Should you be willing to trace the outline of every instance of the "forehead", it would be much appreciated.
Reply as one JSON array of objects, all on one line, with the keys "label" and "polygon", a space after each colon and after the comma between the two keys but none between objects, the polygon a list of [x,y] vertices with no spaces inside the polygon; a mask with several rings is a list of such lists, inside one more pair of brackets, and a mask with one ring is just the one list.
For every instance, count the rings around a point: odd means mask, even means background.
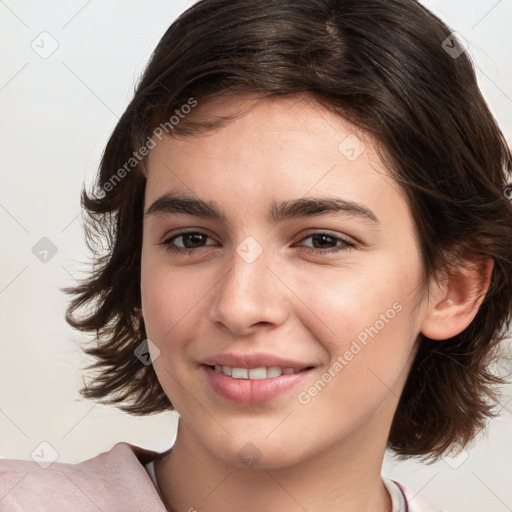
[{"label": "forehead", "polygon": [[241,214],[241,209],[261,207],[266,210],[272,201],[302,197],[336,195],[348,201],[376,203],[393,208],[397,206],[397,199],[403,200],[403,192],[380,161],[377,142],[367,133],[305,96],[294,96],[268,99],[240,98],[221,99],[197,106],[192,115],[210,121],[223,117],[236,116],[217,129],[197,135],[162,138],[151,151],[148,164],[148,180],[146,190],[146,207],[163,193],[179,189],[182,195],[197,196],[226,203],[228,210],[230,202]]}]

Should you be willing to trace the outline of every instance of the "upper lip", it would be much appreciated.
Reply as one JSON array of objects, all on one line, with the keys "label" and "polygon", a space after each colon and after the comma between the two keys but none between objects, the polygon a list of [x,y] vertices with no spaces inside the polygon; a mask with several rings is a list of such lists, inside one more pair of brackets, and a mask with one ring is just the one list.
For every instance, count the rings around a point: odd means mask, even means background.
[{"label": "upper lip", "polygon": [[296,370],[303,369],[313,366],[312,364],[298,362],[290,359],[280,357],[272,354],[260,353],[245,354],[241,353],[223,353],[208,358],[203,361],[202,364],[210,366],[216,365],[250,369],[251,368],[268,367],[291,368]]}]

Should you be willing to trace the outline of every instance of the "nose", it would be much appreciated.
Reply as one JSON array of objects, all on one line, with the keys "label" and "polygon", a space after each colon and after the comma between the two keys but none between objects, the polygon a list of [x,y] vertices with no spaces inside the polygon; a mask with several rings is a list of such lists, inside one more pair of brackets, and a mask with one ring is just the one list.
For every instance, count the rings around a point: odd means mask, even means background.
[{"label": "nose", "polygon": [[283,272],[279,272],[279,264],[271,257],[270,250],[264,250],[254,261],[246,260],[235,251],[233,255],[222,269],[222,276],[216,287],[214,294],[215,298],[209,312],[209,320],[238,335],[248,335],[262,328],[268,329],[283,324],[289,316],[291,309],[291,291],[286,285],[286,279]]}]

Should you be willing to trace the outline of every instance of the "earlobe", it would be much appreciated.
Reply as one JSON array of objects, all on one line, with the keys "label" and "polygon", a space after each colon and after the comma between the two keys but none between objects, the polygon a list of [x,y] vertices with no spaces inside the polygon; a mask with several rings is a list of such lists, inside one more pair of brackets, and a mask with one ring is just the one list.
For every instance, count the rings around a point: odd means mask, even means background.
[{"label": "earlobe", "polygon": [[438,340],[448,339],[458,334],[468,327],[475,317],[490,285],[493,263],[492,259],[484,259],[477,261],[465,261],[458,267],[450,271],[443,286],[438,286],[434,296],[431,295],[427,307],[427,312],[422,325],[421,331],[423,335],[431,339]]}]

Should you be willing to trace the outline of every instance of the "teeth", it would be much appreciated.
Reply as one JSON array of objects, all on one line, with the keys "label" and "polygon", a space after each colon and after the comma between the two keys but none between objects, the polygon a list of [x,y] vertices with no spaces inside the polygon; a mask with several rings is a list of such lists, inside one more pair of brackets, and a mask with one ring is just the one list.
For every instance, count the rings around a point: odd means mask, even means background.
[{"label": "teeth", "polygon": [[278,377],[282,375],[290,375],[299,371],[292,368],[268,367],[270,368],[261,367],[248,369],[246,368],[240,368],[225,366],[215,365],[215,371],[218,373],[222,373],[233,378],[238,379],[260,380],[270,378]]},{"label": "teeth", "polygon": [[248,379],[248,370],[243,368],[232,368],[231,373],[231,377],[237,379]]},{"label": "teeth", "polygon": [[252,380],[264,379],[267,378],[267,370],[264,366],[260,368],[254,368],[249,370],[248,373],[248,378]]},{"label": "teeth", "polygon": [[277,377],[281,375],[282,375],[283,372],[281,368],[277,367],[271,367],[267,369],[267,376],[268,378]]}]

